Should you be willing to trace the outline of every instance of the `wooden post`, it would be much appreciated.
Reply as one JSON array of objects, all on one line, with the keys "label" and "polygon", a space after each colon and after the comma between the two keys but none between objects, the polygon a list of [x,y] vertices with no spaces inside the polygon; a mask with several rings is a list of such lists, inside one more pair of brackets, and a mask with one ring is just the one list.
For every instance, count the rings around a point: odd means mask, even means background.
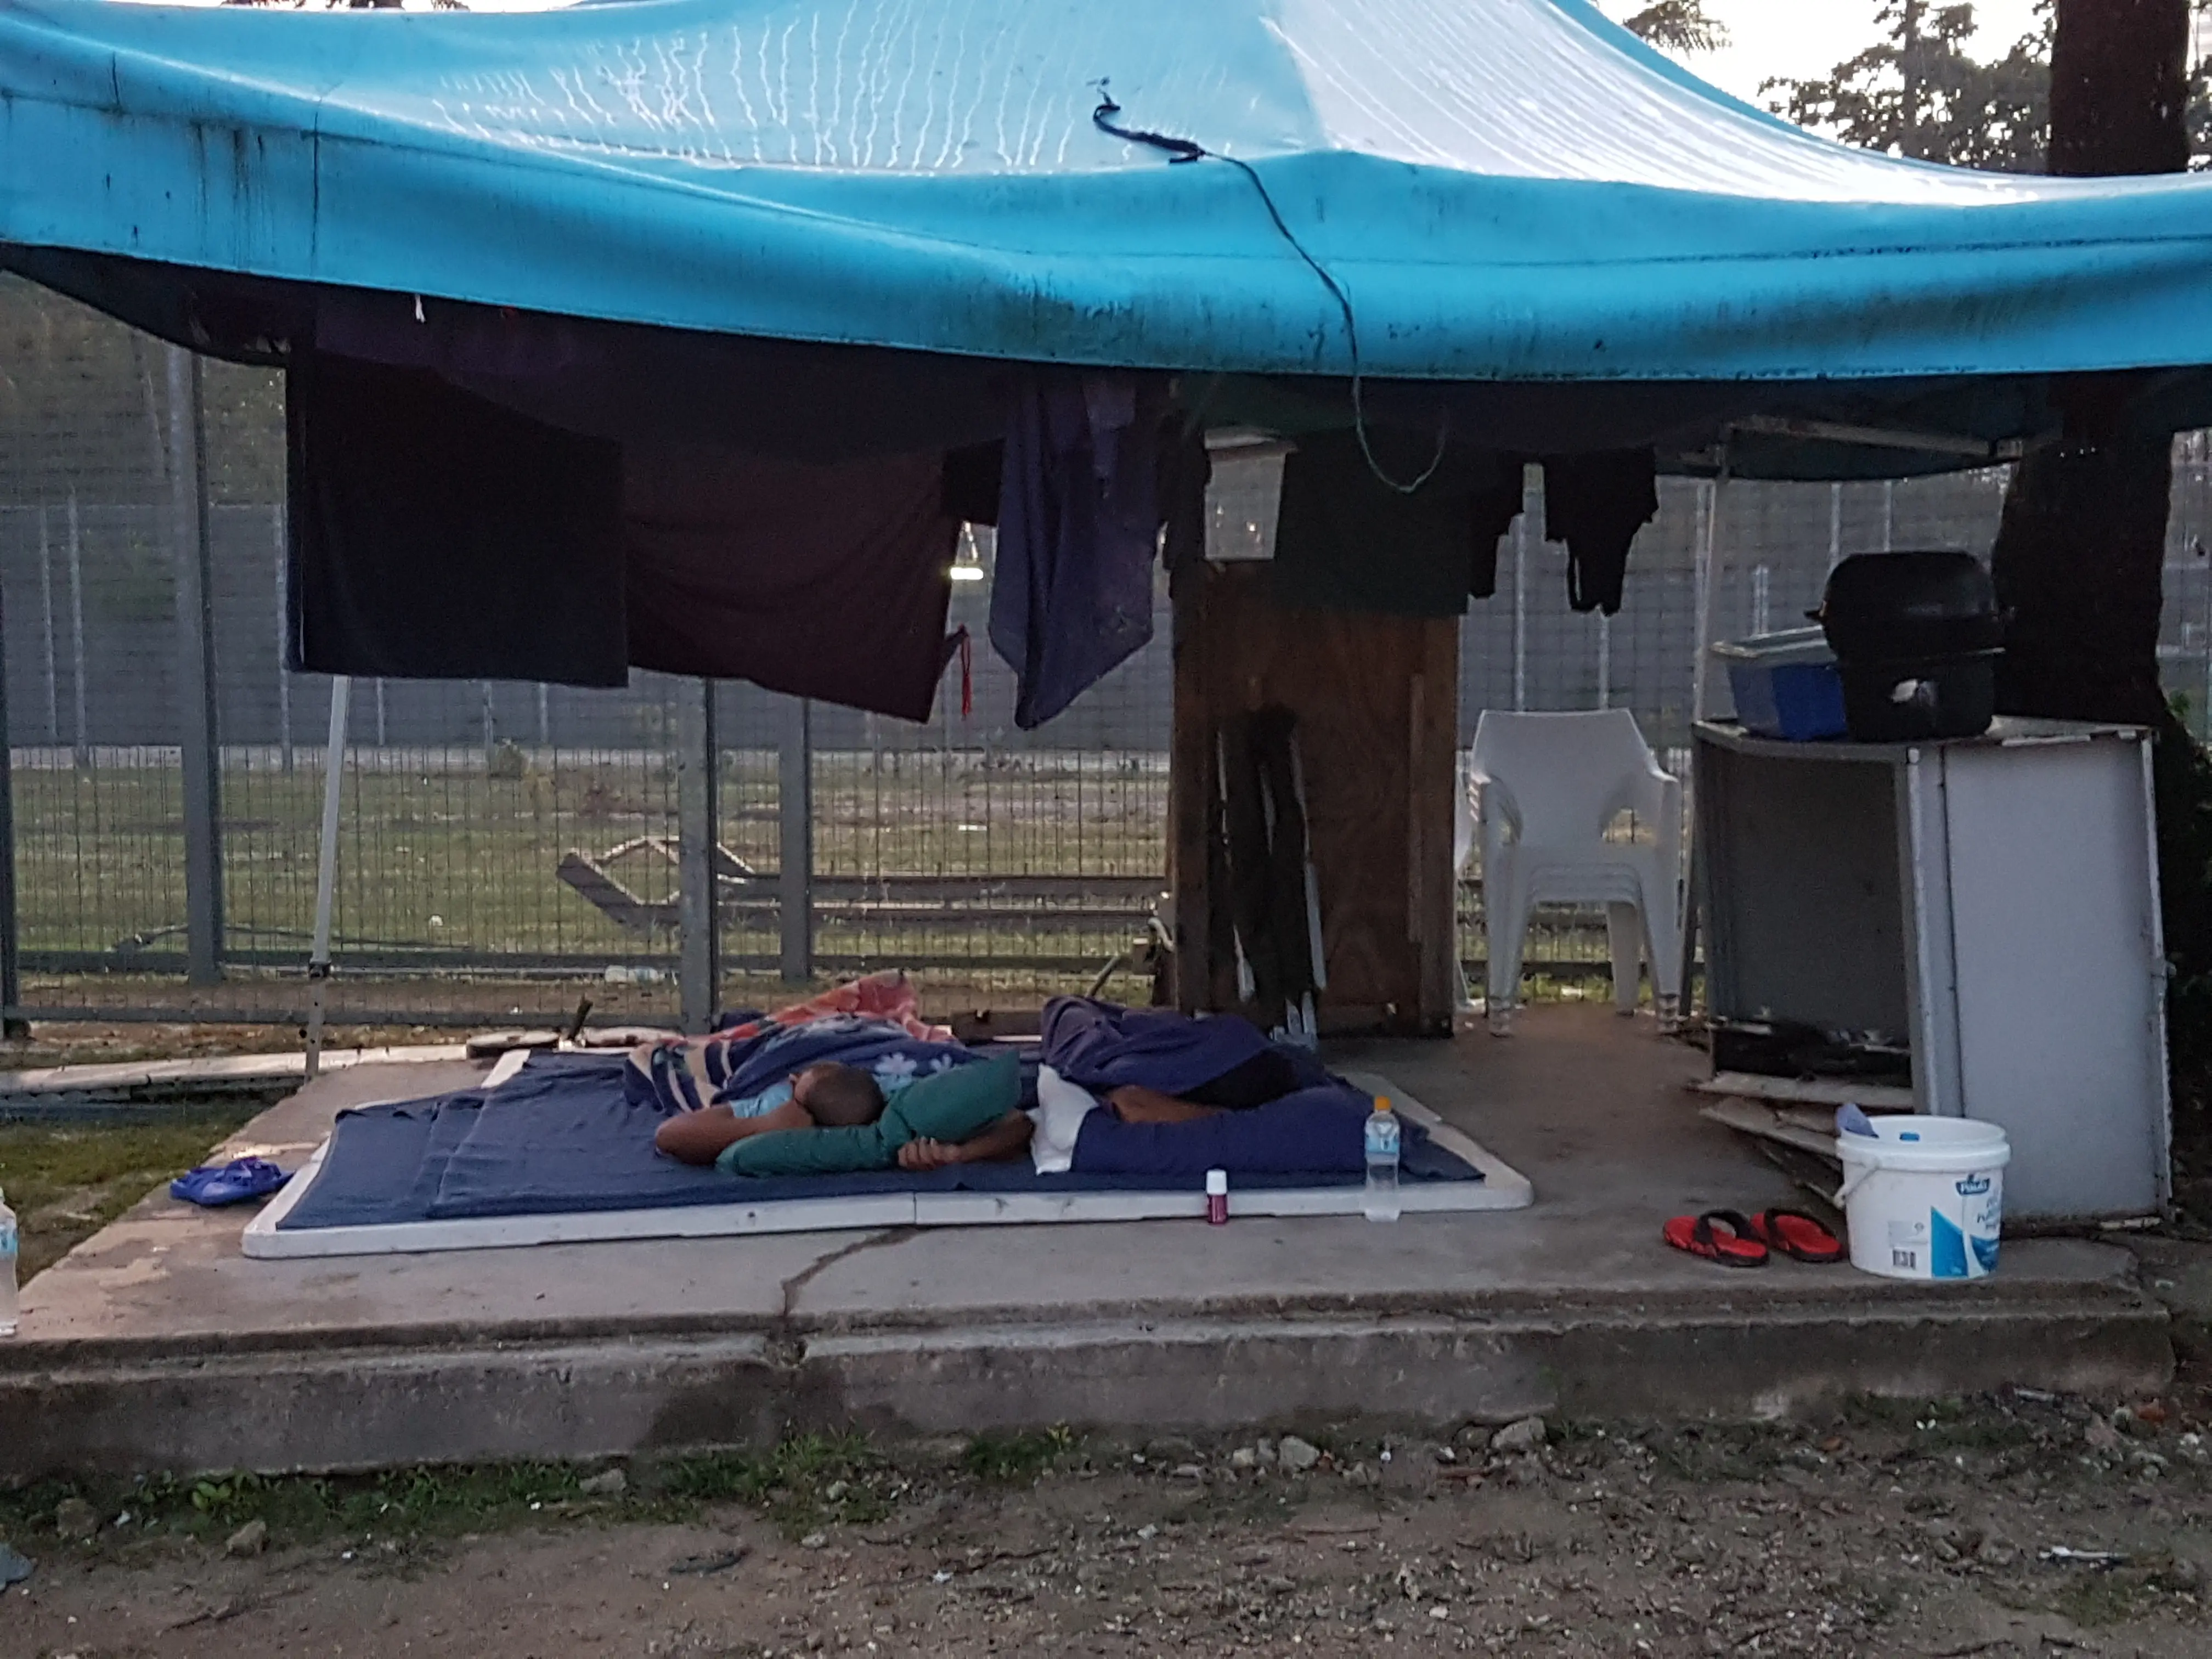
[{"label": "wooden post", "polygon": [[1443,1036],[1450,1030],[1455,983],[1451,825],[1457,734],[1458,622],[1284,608],[1273,603],[1267,566],[1237,565],[1194,569],[1180,578],[1175,600],[1175,719],[1171,750],[1170,868],[1176,931],[1176,1005],[1191,1012],[1237,1006],[1220,855],[1217,741],[1224,721],[1239,714],[1275,705],[1295,714],[1308,798],[1310,846],[1318,877],[1328,980],[1317,1005],[1323,1031]]}]

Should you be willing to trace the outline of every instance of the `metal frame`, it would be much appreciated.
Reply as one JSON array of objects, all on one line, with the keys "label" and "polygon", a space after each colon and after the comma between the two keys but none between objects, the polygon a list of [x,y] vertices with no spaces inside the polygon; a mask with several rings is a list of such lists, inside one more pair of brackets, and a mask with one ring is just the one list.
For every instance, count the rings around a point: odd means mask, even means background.
[{"label": "metal frame", "polygon": [[183,347],[171,346],[165,350],[168,399],[168,452],[177,599],[179,685],[178,707],[183,760],[188,981],[203,987],[221,982],[224,927],[213,604],[214,591],[206,483],[206,441],[201,359]]}]

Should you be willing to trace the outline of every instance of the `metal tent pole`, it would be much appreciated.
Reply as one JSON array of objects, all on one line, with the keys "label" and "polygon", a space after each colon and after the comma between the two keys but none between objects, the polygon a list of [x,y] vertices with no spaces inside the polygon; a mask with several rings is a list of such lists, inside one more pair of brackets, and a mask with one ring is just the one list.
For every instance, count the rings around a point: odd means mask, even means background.
[{"label": "metal tent pole", "polygon": [[1695,656],[1692,666],[1692,723],[1705,720],[1708,714],[1709,658],[1712,640],[1714,592],[1719,580],[1721,545],[1720,528],[1729,474],[1727,455],[1724,448],[1719,474],[1709,490],[1698,555],[1695,605]]},{"label": "metal tent pole", "polygon": [[305,1068],[307,1079],[318,1077],[324,1037],[326,988],[331,972],[331,951],[342,787],[350,696],[351,678],[341,675],[332,680],[329,735],[325,755],[325,776],[313,940],[309,966],[310,1000]]},{"label": "metal tent pole", "polygon": [[683,1028],[690,1033],[712,1031],[720,1004],[721,969],[718,881],[720,749],[716,730],[715,683],[702,678],[677,682],[676,751],[678,820],[679,1004]]},{"label": "metal tent pole", "polygon": [[[1707,499],[1697,559],[1695,659],[1693,664],[1690,750],[1693,759],[1697,751],[1696,724],[1706,719],[1714,592],[1720,576],[1721,530],[1725,494],[1730,475],[1729,441],[1723,436],[1719,469]],[[1684,827],[1682,846],[1688,860],[1688,871],[1674,872],[1681,891],[1680,958],[1682,996],[1679,1013],[1690,1012],[1694,969],[1698,948],[1698,928],[1703,875],[1701,840],[1696,834],[1694,810],[1691,823]],[[1695,770],[1688,799],[1696,799]]]},{"label": "metal tent pole", "polygon": [[811,707],[806,699],[788,696],[781,700],[779,750],[779,890],[781,975],[787,983],[798,984],[811,980],[814,969],[812,869]]},{"label": "metal tent pole", "polygon": [[211,555],[206,434],[201,361],[194,353],[171,346],[167,353],[173,556],[176,578],[178,731],[181,749],[188,981],[197,987],[220,983],[225,930]]}]

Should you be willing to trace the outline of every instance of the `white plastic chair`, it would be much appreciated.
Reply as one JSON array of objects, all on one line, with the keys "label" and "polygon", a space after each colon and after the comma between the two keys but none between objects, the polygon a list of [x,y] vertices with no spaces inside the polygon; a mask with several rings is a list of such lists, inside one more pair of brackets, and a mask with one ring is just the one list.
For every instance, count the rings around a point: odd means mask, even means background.
[{"label": "white plastic chair", "polygon": [[[1605,904],[1617,1008],[1632,1014],[1638,999],[1639,957],[1649,962],[1662,1024],[1671,1024],[1680,1010],[1680,922],[1677,897],[1681,834],[1681,790],[1679,781],[1661,769],[1629,711],[1526,714],[1485,711],[1480,718],[1468,773],[1480,848],[1488,959],[1487,1005],[1490,1029],[1498,1036],[1510,1034],[1530,914],[1538,902]],[[1624,811],[1632,815],[1634,838],[1620,839],[1607,832]]]}]

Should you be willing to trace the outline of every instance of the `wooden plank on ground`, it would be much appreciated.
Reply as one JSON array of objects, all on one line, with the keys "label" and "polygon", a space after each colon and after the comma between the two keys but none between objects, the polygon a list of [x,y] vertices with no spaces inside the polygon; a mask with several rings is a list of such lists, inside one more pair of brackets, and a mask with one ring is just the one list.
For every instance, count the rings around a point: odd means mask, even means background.
[{"label": "wooden plank on ground", "polygon": [[1740,1072],[1722,1072],[1691,1085],[1701,1093],[1771,1102],[1833,1107],[1854,1103],[1868,1112],[1898,1112],[1915,1110],[1916,1102],[1911,1089],[1838,1079],[1809,1079],[1778,1078]]},{"label": "wooden plank on ground", "polygon": [[1835,1158],[1834,1132],[1821,1133],[1754,1101],[1730,1097],[1699,1109],[1699,1116],[1744,1133],[1812,1153]]}]

